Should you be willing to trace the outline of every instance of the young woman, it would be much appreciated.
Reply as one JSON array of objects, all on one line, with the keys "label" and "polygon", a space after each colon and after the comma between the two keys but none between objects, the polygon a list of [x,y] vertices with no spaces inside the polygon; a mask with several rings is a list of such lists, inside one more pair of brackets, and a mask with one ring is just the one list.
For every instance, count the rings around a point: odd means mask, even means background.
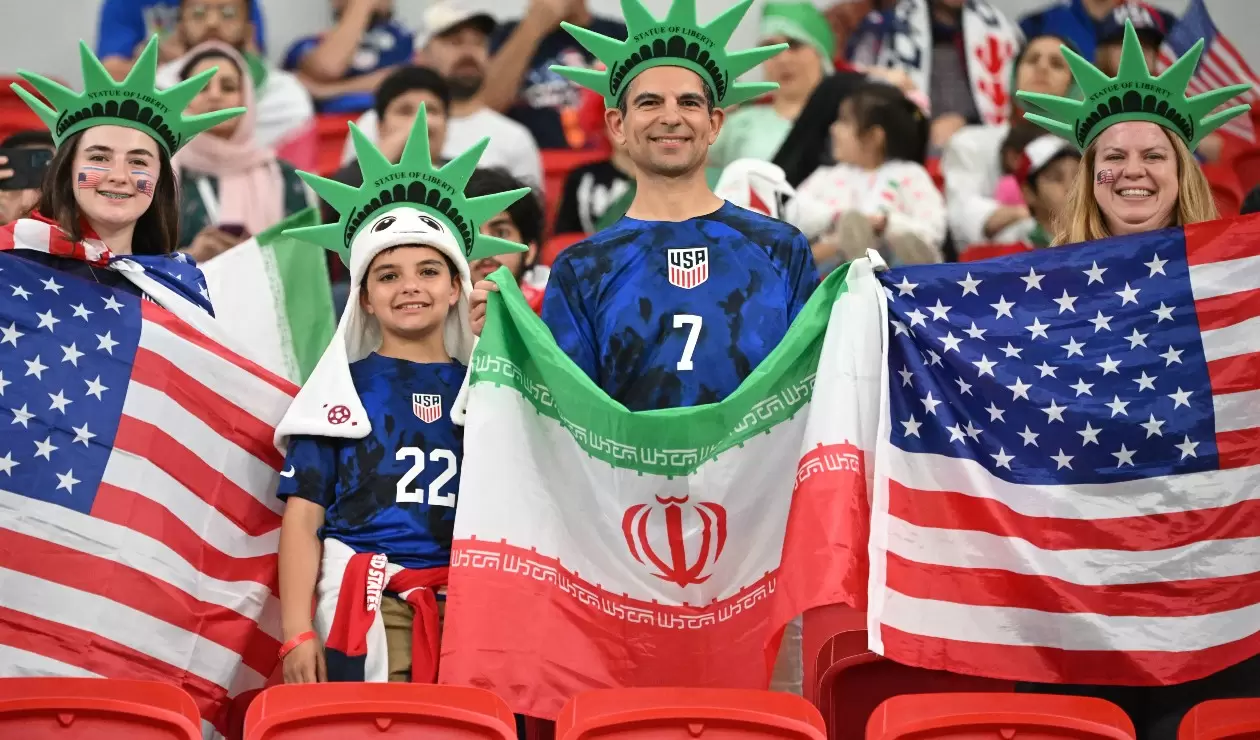
[{"label": "young woman", "polygon": [[[49,106],[15,85],[18,93],[48,125],[58,146],[43,185],[39,205],[32,217],[13,222],[0,231],[0,245],[17,255],[82,278],[154,300],[177,313],[190,303],[207,311],[211,310],[203,276],[188,257],[175,252],[178,242],[178,190],[172,170],[171,155],[199,133],[245,112],[239,108],[186,117],[172,103],[190,99],[214,73],[211,69],[170,89],[158,91],[153,84],[157,58],[156,36],[141,54],[132,72],[121,84],[111,79],[97,59],[84,51],[85,91],[80,94],[32,73],[21,72],[56,108]],[[119,269],[125,261],[141,265],[144,270]]]},{"label": "young woman", "polygon": [[209,113],[228,108],[245,107],[245,115],[219,124],[190,142],[173,160],[181,185],[180,246],[201,263],[314,203],[313,199],[292,166],[278,159],[274,151],[258,144],[256,134],[256,101],[245,60],[233,47],[217,42],[207,42],[192,50],[179,75],[185,80],[211,69],[218,69],[208,85],[193,100],[188,109],[195,113]]}]

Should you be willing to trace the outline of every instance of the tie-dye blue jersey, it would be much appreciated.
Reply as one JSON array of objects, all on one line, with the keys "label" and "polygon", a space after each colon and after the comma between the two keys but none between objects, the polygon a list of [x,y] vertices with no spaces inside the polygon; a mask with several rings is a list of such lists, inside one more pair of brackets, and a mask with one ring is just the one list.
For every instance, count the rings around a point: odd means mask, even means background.
[{"label": "tie-dye blue jersey", "polygon": [[451,422],[450,411],[464,378],[465,367],[459,363],[421,364],[374,354],[350,366],[352,379],[372,425],[371,433],[362,439],[297,436],[291,438],[278,492],[282,500],[292,495],[314,502],[327,510],[320,537],[337,539],[358,552],[382,552],[395,564],[413,568],[448,566],[462,451],[463,430]]},{"label": "tie-dye blue jersey", "polygon": [[644,221],[625,217],[609,228],[563,250],[552,266],[541,314],[561,349],[613,398],[634,411],[698,405],[720,401],[735,390],[779,342],[819,281],[809,244],[796,227],[728,203],[709,215],[680,222]]}]

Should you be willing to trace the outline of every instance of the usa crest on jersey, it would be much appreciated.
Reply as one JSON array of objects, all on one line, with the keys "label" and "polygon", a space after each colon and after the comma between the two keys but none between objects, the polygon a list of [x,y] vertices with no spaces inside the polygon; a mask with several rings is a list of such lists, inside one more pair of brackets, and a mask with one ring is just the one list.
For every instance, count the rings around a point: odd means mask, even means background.
[{"label": "usa crest on jersey", "polygon": [[686,289],[697,287],[706,281],[709,275],[708,251],[706,247],[667,249],[668,269],[668,280],[674,286]]},{"label": "usa crest on jersey", "polygon": [[426,423],[433,423],[442,417],[442,400],[440,395],[436,394],[427,394],[413,393],[413,411],[416,416]]}]

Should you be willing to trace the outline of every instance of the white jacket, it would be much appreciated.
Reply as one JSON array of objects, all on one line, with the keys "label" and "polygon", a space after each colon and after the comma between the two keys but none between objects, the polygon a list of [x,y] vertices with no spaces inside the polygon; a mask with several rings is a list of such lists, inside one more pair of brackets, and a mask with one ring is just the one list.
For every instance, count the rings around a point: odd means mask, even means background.
[{"label": "white jacket", "polygon": [[1002,175],[1001,147],[1009,132],[1009,124],[997,125],[974,125],[965,127],[954,134],[946,146],[940,163],[945,180],[945,195],[949,226],[959,251],[972,244],[993,241],[984,235],[984,225],[1001,205],[992,197]]}]

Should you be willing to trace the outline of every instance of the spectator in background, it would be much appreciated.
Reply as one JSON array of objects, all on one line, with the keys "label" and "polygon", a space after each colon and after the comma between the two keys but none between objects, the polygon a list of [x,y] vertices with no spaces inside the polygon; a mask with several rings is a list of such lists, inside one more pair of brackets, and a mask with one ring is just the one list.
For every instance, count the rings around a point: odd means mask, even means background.
[{"label": "spectator in background", "polygon": [[[3,181],[13,177],[15,172],[6,157],[0,156],[0,226],[29,215],[39,203],[41,190],[39,186],[11,190],[3,188]],[[27,130],[15,133],[0,141],[0,149],[36,149],[45,150],[50,153],[56,149],[51,135],[48,131]]]},{"label": "spectator in background", "polygon": [[[945,178],[946,203],[951,234],[960,251],[968,245],[990,242],[1005,229],[1032,216],[1025,205],[1002,205],[994,196],[1003,172],[1000,147],[1011,131],[1012,124],[969,126],[953,135],[943,153],[940,165]],[[1044,35],[1029,40],[1016,58],[1015,87],[1020,90],[1065,96],[1074,88],[1072,74],[1059,48],[1066,41],[1056,36]],[[1019,125],[1028,125],[1017,107],[1013,119]]]},{"label": "spectator in background", "polygon": [[855,64],[901,69],[910,77],[916,88],[927,93],[933,115],[931,142],[934,148],[943,147],[953,134],[967,124],[1001,125],[1009,120],[1013,95],[1010,85],[1013,62],[1020,40],[1019,29],[986,0],[900,0],[890,13],[868,15],[868,23],[850,40],[851,61]]},{"label": "spectator in background", "polygon": [[234,48],[244,59],[256,102],[251,112],[255,119],[255,143],[263,147],[269,147],[286,156],[303,145],[303,140],[307,133],[313,134],[314,108],[311,98],[296,77],[276,68],[261,55],[252,50],[255,27],[247,14],[255,0],[184,0],[179,5],[178,23],[171,35],[177,42],[182,55],[158,68],[157,83],[160,88],[167,88],[179,82],[189,57],[182,51],[209,42],[221,42]]},{"label": "spectator in background", "polygon": [[592,144],[578,122],[578,110],[582,102],[579,87],[552,70],[550,66],[591,67],[597,60],[558,24],[565,21],[617,40],[626,39],[626,25],[618,20],[595,17],[587,8],[585,0],[530,0],[522,19],[500,25],[491,40],[492,56],[481,95],[485,105],[508,115],[526,126],[542,149],[583,149]]},{"label": "spectator in background", "polygon": [[592,234],[599,230],[599,225],[611,208],[625,197],[634,187],[634,165],[624,147],[613,144],[609,158],[575,168],[566,176],[552,232],[559,234],[570,234],[577,233]]},{"label": "spectator in background", "polygon": [[244,58],[230,45],[212,41],[192,49],[180,76],[182,80],[217,66],[219,71],[189,105],[188,113],[199,114],[239,107],[246,108],[246,114],[219,124],[188,143],[175,157],[172,165],[181,180],[180,245],[199,263],[210,259],[310,205],[313,198],[292,166],[277,159],[273,151],[255,142],[255,101]]},{"label": "spectator in background", "polygon": [[[117,79],[121,79],[129,72],[136,57],[154,33],[163,35],[158,57],[160,62],[172,61],[183,55],[189,47],[177,30],[182,14],[186,12],[201,16],[219,15],[224,21],[235,20],[232,16],[237,12],[237,4],[218,0],[104,0],[100,7],[97,36],[97,54],[108,71]],[[265,37],[260,5],[256,0],[249,0],[246,6],[250,31],[249,43],[250,51],[265,53]]]},{"label": "spectator in background", "polygon": [[[1050,7],[1026,15],[1018,22],[1026,38],[1044,35],[1054,35],[1065,39],[1087,60],[1098,62],[1103,61],[1097,54],[1099,46],[1112,31],[1115,12],[1128,13],[1128,9],[1116,7],[1120,5],[1137,6],[1146,10],[1149,18],[1158,19],[1165,33],[1176,23],[1176,17],[1145,2],[1133,2],[1118,0],[1058,0]],[[1123,34],[1124,16],[1119,20],[1120,34]],[[1136,27],[1140,16],[1132,16]]]},{"label": "spectator in background", "polygon": [[1016,176],[1023,162],[1026,148],[1033,141],[1043,135],[1044,131],[1037,127],[1029,125],[1016,125],[1011,127],[1007,136],[1001,145],[1000,158],[1003,175],[999,180],[993,194],[994,199],[1003,206],[1026,206],[1021,185]]},{"label": "spectator in background", "polygon": [[[455,0],[437,0],[425,12],[425,31],[428,36],[416,58],[443,76],[451,89],[451,108],[449,112],[444,153],[449,157],[468,149],[487,136],[491,139],[480,161],[486,168],[502,168],[531,187],[538,188],[543,184],[541,157],[529,130],[519,123],[486,106],[480,97],[489,57],[489,35],[495,27],[495,20],[489,15],[469,9]],[[365,113],[356,123],[372,141],[378,141],[378,113],[373,109]],[[347,140],[343,156],[343,164],[354,160],[353,144]]]},{"label": "spectator in background", "polygon": [[320,112],[363,112],[372,106],[375,90],[396,67],[412,63],[414,44],[413,33],[392,18],[393,0],[331,0],[335,24],[328,32],[295,41],[286,54],[283,68],[296,72],[313,97]]},{"label": "spectator in background", "polygon": [[1250,191],[1245,197],[1240,210],[1240,215],[1244,215],[1260,213],[1260,185]]},{"label": "spectator in background", "polygon": [[[544,216],[541,202],[536,194],[532,193],[514,202],[505,210],[493,216],[481,225],[480,233],[528,246],[528,251],[502,254],[477,260],[469,265],[473,284],[484,279],[501,266],[505,266],[511,271],[528,303],[535,312],[540,313],[547,280],[550,271],[547,266],[537,264],[543,238]],[[526,185],[504,170],[496,168],[478,168],[471,176],[463,192],[470,198],[507,192]]]},{"label": "spectator in background", "polygon": [[765,79],[780,84],[771,101],[761,104],[747,104],[729,114],[719,137],[709,152],[709,165],[720,168],[737,159],[748,158],[772,160],[813,92],[823,78],[834,71],[833,58],[836,52],[835,38],[827,21],[811,0],[796,2],[770,2],[763,7],[760,31],[760,45],[788,44],[789,48],[764,62]]},{"label": "spectator in background", "polygon": [[1057,136],[1042,134],[1024,148],[1014,174],[1032,218],[1008,228],[995,238],[997,243],[1022,243],[1033,248],[1050,247],[1055,233],[1054,220],[1063,212],[1082,157],[1081,152],[1069,142]]},{"label": "spectator in background", "polygon": [[1170,13],[1155,8],[1144,3],[1130,1],[1120,3],[1097,24],[1097,37],[1096,53],[1093,60],[1098,69],[1113,78],[1118,72],[1125,31],[1126,20],[1132,21],[1139,38],[1148,69],[1155,70],[1159,68],[1158,59],[1159,50],[1168,32],[1176,22],[1176,18]]}]

